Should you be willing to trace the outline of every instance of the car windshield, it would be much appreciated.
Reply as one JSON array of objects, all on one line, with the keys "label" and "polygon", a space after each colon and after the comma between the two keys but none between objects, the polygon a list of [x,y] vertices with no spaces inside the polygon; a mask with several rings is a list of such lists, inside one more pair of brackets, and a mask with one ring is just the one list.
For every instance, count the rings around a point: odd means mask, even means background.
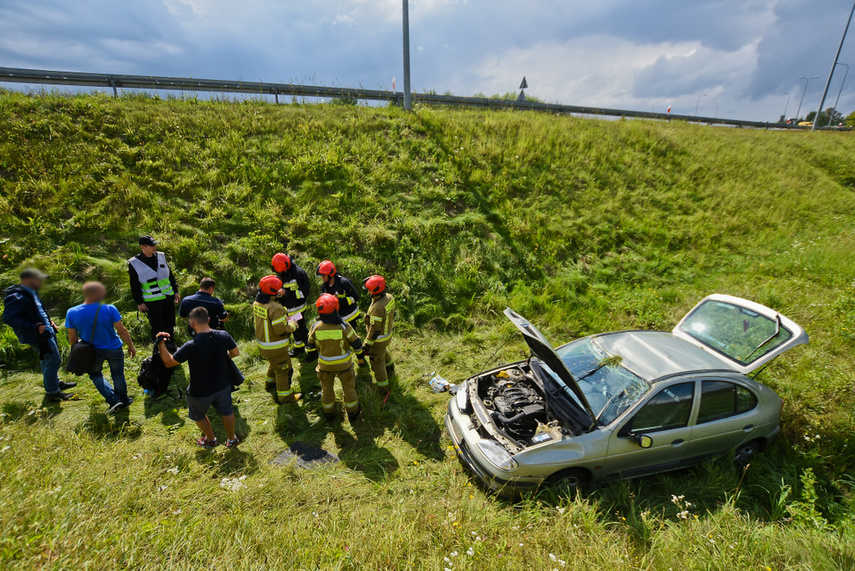
[{"label": "car windshield", "polygon": [[793,334],[775,320],[740,306],[721,301],[711,300],[702,304],[687,317],[680,327],[681,331],[713,350],[742,365],[747,365],[759,359],[791,338]]},{"label": "car windshield", "polygon": [[640,399],[649,389],[648,383],[620,365],[620,359],[607,354],[588,337],[570,343],[558,349],[557,353],[567,368],[573,375],[595,414],[600,425],[610,424],[628,408]]}]

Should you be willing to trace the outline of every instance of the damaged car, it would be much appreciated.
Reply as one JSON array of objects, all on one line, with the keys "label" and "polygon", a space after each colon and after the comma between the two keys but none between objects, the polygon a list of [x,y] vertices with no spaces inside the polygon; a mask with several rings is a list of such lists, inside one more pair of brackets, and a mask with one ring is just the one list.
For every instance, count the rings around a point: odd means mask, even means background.
[{"label": "damaged car", "polygon": [[736,463],[744,466],[779,435],[783,401],[774,391],[752,378],[776,357],[795,346],[808,343],[808,336],[799,325],[770,308],[744,299],[718,294],[705,298],[686,315],[673,331],[626,331],[598,334],[576,340],[556,348],[528,321],[509,308],[503,313],[521,332],[532,353],[529,359],[485,371],[463,382],[448,407],[446,426],[460,459],[490,489],[509,494],[546,485],[558,485],[570,491],[592,484],[674,470],[732,453]]}]

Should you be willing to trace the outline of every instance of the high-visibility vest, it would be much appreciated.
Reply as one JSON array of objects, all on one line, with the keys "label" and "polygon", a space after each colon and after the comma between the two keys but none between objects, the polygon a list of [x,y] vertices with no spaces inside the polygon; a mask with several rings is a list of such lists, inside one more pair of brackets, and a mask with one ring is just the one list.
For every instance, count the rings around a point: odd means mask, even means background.
[{"label": "high-visibility vest", "polygon": [[149,302],[163,300],[175,293],[171,285],[170,279],[170,270],[166,260],[165,254],[161,252],[156,252],[157,263],[155,271],[135,256],[127,261],[133,267],[137,274],[141,288],[144,302]]}]

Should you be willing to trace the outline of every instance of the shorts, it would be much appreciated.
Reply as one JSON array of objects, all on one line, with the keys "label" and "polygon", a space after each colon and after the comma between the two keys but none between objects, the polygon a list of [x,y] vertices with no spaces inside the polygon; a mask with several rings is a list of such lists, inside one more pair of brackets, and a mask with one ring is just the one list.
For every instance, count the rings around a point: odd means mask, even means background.
[{"label": "shorts", "polygon": [[188,407],[188,417],[194,421],[199,421],[205,419],[209,408],[213,406],[217,413],[223,416],[233,415],[234,411],[232,404],[231,387],[226,388],[213,394],[203,397],[196,397],[192,396],[188,393],[186,396]]}]

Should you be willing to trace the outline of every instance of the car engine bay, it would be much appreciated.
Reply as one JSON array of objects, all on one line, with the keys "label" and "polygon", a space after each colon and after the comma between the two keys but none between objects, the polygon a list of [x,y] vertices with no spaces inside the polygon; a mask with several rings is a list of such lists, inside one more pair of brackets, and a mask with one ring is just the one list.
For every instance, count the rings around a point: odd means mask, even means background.
[{"label": "car engine bay", "polygon": [[478,379],[477,394],[497,427],[508,436],[519,442],[531,445],[561,438],[561,423],[551,415],[541,388],[528,369],[527,364],[484,375]]}]

